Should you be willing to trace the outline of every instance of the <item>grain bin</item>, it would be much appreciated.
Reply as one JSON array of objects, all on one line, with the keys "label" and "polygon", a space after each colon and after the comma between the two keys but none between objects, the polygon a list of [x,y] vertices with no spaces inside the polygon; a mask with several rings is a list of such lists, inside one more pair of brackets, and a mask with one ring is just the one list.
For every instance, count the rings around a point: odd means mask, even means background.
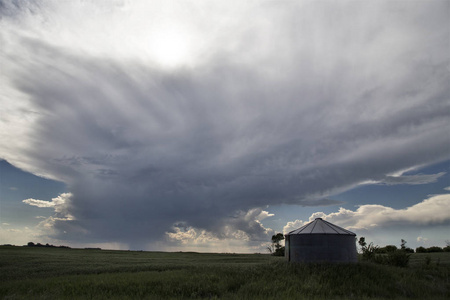
[{"label": "grain bin", "polygon": [[316,218],[315,220],[297,229],[290,232],[285,235],[285,255],[288,261],[293,262],[357,262],[356,241],[356,234],[319,218]]}]

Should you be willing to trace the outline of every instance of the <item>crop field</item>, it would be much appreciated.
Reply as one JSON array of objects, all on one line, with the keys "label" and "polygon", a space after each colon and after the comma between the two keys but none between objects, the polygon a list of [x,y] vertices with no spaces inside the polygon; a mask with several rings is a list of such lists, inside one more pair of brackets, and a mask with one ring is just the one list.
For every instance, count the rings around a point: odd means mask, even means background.
[{"label": "crop field", "polygon": [[369,263],[347,264],[289,264],[283,258],[262,254],[207,254],[182,252],[174,253],[43,248],[0,246],[0,299],[7,299],[412,299],[450,299],[450,253],[412,254],[409,267],[403,268]]}]

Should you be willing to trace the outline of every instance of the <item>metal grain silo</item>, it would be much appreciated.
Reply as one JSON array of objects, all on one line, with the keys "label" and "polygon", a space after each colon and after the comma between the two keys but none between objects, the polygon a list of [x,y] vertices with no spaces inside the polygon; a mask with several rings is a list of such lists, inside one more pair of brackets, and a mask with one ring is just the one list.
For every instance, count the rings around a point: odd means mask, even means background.
[{"label": "metal grain silo", "polygon": [[316,218],[315,220],[297,229],[290,232],[285,235],[285,255],[288,261],[293,262],[357,262],[356,241],[356,234],[319,218]]}]

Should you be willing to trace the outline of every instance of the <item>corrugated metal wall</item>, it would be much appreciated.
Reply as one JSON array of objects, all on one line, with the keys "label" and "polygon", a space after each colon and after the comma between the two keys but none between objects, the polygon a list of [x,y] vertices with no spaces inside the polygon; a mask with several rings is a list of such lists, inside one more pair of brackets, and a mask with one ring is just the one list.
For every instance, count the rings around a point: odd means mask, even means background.
[{"label": "corrugated metal wall", "polygon": [[357,262],[356,241],[355,236],[351,235],[327,234],[296,234],[291,235],[287,235],[285,242],[286,248],[285,255],[288,261],[297,262]]}]

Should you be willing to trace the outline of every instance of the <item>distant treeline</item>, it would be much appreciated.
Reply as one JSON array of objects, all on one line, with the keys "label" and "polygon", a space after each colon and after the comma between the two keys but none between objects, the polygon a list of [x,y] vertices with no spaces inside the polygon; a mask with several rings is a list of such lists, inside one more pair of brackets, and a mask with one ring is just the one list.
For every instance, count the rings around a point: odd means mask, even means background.
[{"label": "distant treeline", "polygon": [[[392,245],[388,245],[384,247],[379,247],[374,250],[375,253],[382,254],[391,253],[396,251],[400,249],[396,247],[398,246]],[[403,247],[400,248],[401,250],[406,252],[407,253],[414,253],[414,251],[412,248],[406,247],[404,244]]]},{"label": "distant treeline", "polygon": [[[449,245],[442,248],[437,246],[433,246],[428,248],[420,247],[416,248],[415,251],[411,248],[407,247],[400,249],[408,253],[414,253],[414,252],[418,253],[422,253],[443,252],[450,252],[450,245]],[[373,251],[378,254],[384,254],[394,252],[398,250],[401,250],[394,245],[388,245],[384,247],[381,247],[377,248]]]},{"label": "distant treeline", "polygon": [[424,253],[441,252],[450,252],[450,245],[446,245],[448,246],[442,248],[437,246],[433,246],[428,248],[420,247],[416,248],[416,253]]},{"label": "distant treeline", "polygon": [[51,245],[47,243],[44,245],[40,243],[35,244],[34,242],[30,242],[26,245],[29,247],[43,247],[60,248],[70,248],[69,246],[65,246],[63,245],[57,246]]}]

